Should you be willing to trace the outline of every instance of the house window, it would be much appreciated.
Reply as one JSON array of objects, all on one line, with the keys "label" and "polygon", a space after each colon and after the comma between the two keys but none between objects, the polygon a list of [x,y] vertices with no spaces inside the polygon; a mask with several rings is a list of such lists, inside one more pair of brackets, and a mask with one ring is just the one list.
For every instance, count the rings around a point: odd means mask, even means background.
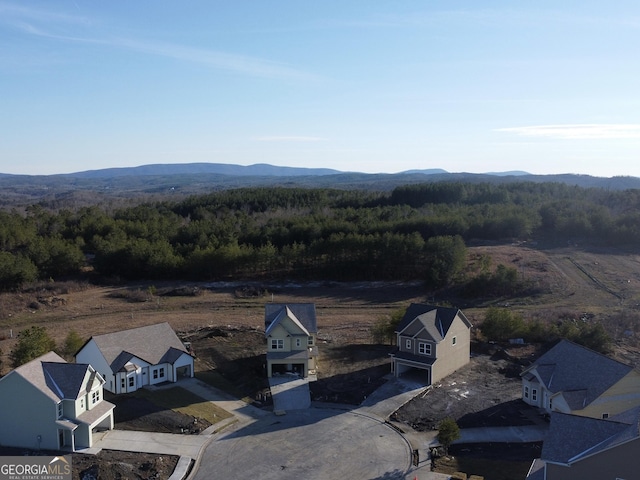
[{"label": "house window", "polygon": [[430,344],[422,342],[418,344],[418,348],[419,354],[426,355],[431,355],[431,346]]},{"label": "house window", "polygon": [[100,394],[99,390],[95,390],[97,391],[92,392],[91,397],[91,402],[92,404],[96,404],[100,399]]},{"label": "house window", "polygon": [[313,336],[309,336],[308,339],[308,345],[311,346],[315,343],[314,342]]},{"label": "house window", "polygon": [[282,339],[271,339],[271,349],[273,350],[277,350],[284,349],[284,340]]},{"label": "house window", "polygon": [[155,369],[153,371],[153,379],[157,379],[158,377],[158,371],[159,370]]},{"label": "house window", "polygon": [[531,397],[532,401],[537,401],[537,389],[532,389],[531,393]]},{"label": "house window", "polygon": [[608,419],[609,417],[609,413],[603,413],[602,415],[602,419]]},{"label": "house window", "polygon": [[164,367],[160,367],[162,368],[159,368],[159,376],[160,378],[164,378],[165,376],[165,371]]},{"label": "house window", "polygon": [[85,407],[84,402],[84,397],[80,399],[80,409],[83,410],[84,410]]},{"label": "house window", "polygon": [[548,402],[549,408],[549,410],[552,410],[553,408],[553,399],[551,398],[549,398],[549,404]]},{"label": "house window", "polygon": [[300,347],[301,345],[301,340],[300,338],[296,338],[296,347]]},{"label": "house window", "polygon": [[124,390],[125,390],[126,386],[126,382],[124,377],[122,377],[121,380],[121,389]]},{"label": "house window", "polygon": [[405,345],[406,349],[409,350],[411,349],[411,340],[409,339],[407,339]]},{"label": "house window", "polygon": [[129,386],[130,388],[134,387],[135,382],[135,378],[132,376],[133,377],[129,377]]},{"label": "house window", "polygon": [[59,419],[63,417],[63,403],[61,402],[60,401],[57,405],[57,418]]},{"label": "house window", "polygon": [[524,386],[524,398],[529,398],[529,388],[528,386]]},{"label": "house window", "polygon": [[457,343],[457,338],[455,335],[452,339],[452,345],[456,345]]}]

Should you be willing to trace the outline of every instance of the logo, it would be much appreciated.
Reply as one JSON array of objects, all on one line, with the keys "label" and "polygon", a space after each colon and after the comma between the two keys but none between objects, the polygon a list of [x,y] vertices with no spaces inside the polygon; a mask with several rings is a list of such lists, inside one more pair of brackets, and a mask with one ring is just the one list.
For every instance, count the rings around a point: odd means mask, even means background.
[{"label": "logo", "polygon": [[6,456],[0,458],[0,480],[72,480],[71,456]]}]

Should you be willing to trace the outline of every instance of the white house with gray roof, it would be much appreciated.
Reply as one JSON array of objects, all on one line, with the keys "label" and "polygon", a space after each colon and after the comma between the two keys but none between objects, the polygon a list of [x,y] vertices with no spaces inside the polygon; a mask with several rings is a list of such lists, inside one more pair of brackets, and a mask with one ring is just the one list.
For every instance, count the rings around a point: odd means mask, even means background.
[{"label": "white house with gray roof", "polygon": [[420,378],[427,385],[437,382],[470,362],[470,331],[472,324],[459,309],[414,303],[408,307],[396,330],[398,350],[391,355],[391,369],[396,377],[412,373]]},{"label": "white house with gray roof", "polygon": [[113,429],[113,404],[103,399],[103,389],[104,379],[91,365],[84,363],[70,364],[52,351],[15,369],[0,379],[0,445],[38,450],[42,449],[74,451],[79,448],[91,447],[93,443],[93,432],[97,430]]},{"label": "white house with gray roof", "polygon": [[194,359],[185,345],[167,322],[91,337],[75,355],[76,362],[89,363],[103,376],[106,382],[104,388],[116,394],[133,392],[142,387],[166,382],[177,382],[181,377],[194,377]]},{"label": "white house with gray roof", "polygon": [[525,403],[540,408],[549,413],[554,411],[596,418],[608,418],[640,405],[640,374],[635,368],[567,340],[562,340],[544,354],[522,373],[522,398]]},{"label": "white house with gray roof", "polygon": [[295,373],[306,378],[310,372],[314,372],[317,366],[318,349],[316,344],[317,326],[315,304],[282,304],[270,303],[265,306],[265,334],[267,341],[267,374],[269,378],[275,375],[290,373]]}]

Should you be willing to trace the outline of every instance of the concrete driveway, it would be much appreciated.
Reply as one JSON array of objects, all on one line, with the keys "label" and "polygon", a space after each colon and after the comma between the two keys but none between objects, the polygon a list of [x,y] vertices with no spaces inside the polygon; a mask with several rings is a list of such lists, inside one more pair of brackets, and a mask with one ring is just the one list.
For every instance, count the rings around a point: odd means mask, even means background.
[{"label": "concrete driveway", "polygon": [[277,412],[283,412],[292,410],[305,409],[309,408],[311,404],[309,382],[309,378],[290,378],[286,376],[268,378],[273,402],[273,409]]}]

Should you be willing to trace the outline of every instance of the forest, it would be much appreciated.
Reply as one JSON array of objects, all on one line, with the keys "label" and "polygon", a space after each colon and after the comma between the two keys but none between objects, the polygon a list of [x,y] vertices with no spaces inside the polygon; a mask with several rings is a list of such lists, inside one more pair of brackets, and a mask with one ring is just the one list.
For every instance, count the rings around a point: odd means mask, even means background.
[{"label": "forest", "polygon": [[[548,245],[565,245],[569,242],[623,248],[632,247],[640,242],[640,190],[613,191],[554,183],[515,182],[499,184],[484,183],[442,182],[400,186],[389,192],[319,188],[256,187],[227,190],[171,201],[149,202],[115,208],[98,205],[54,210],[45,203],[33,204],[23,211],[0,211],[0,290],[12,290],[35,280],[64,279],[88,274],[101,281],[182,279],[189,280],[267,279],[328,280],[423,280],[429,288],[440,288],[456,281],[464,265],[467,245],[475,242],[534,241]],[[508,271],[499,274],[509,279]]]}]

